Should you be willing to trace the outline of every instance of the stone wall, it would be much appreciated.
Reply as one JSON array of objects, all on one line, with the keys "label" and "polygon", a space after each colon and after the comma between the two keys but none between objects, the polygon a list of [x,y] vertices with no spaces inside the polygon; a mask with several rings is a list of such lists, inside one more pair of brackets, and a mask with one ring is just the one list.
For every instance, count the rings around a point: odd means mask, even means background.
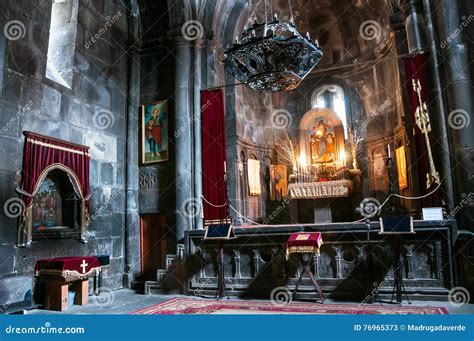
[{"label": "stone wall", "polygon": [[[33,268],[37,260],[43,258],[78,255],[107,254],[111,256],[111,266],[103,285],[113,289],[122,287],[122,276],[124,272],[125,225],[126,129],[128,78],[128,65],[127,46],[128,32],[126,8],[122,1],[114,0],[79,1],[78,20],[75,57],[73,63],[73,82],[71,90],[45,78],[51,7],[51,1],[33,0],[3,1],[6,24],[17,25],[20,34],[7,37],[5,57],[0,51],[0,65],[4,65],[3,92],[0,101],[0,200],[1,205],[0,216],[0,277],[27,275],[33,277]],[[75,240],[35,241],[30,248],[16,248],[17,219],[6,216],[2,203],[15,196],[16,174],[21,171],[24,140],[22,132],[26,130],[89,146],[91,154],[91,215],[99,213],[88,229],[88,244],[82,244]]]}]

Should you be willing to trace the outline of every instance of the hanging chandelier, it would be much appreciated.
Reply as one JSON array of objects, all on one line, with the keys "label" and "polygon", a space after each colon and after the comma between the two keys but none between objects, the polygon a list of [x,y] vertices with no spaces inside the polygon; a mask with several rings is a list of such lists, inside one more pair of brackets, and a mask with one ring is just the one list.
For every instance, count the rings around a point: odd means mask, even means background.
[{"label": "hanging chandelier", "polygon": [[[234,44],[226,48],[224,64],[227,72],[251,89],[261,92],[275,92],[296,89],[301,82],[321,60],[323,53],[317,40],[313,42],[308,32],[305,38],[298,32],[291,9],[291,4],[289,0],[290,14],[290,20],[279,20],[275,13],[270,22],[265,15],[265,21],[260,23],[255,15],[253,26],[246,25],[240,39],[236,36]],[[267,4],[265,0],[265,14],[267,13]],[[248,9],[250,14],[250,4]]]}]

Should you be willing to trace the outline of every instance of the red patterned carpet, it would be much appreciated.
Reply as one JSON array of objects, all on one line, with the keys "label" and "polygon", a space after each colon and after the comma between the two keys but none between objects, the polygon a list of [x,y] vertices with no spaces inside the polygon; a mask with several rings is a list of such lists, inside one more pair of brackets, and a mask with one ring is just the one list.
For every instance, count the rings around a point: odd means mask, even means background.
[{"label": "red patterned carpet", "polygon": [[131,314],[144,314],[148,315],[159,314],[404,314],[448,314],[447,308],[438,307],[407,307],[380,305],[366,305],[303,303],[293,302],[283,306],[278,306],[266,301],[221,300],[212,300],[189,298],[174,298],[167,301],[134,312]]}]

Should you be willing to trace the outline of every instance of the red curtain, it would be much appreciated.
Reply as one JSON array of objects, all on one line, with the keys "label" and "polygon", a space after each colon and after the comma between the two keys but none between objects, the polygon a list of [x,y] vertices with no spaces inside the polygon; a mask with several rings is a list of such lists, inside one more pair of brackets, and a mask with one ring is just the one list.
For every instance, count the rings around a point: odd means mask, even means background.
[{"label": "red curtain", "polygon": [[[428,96],[428,79],[427,75],[428,69],[428,60],[426,54],[422,54],[404,58],[406,83],[405,84],[408,96],[409,106],[411,115],[411,123],[414,130],[414,141],[415,147],[418,183],[421,195],[424,195],[434,190],[438,184],[433,184],[430,188],[426,188],[426,174],[430,171],[430,167],[427,148],[424,135],[420,129],[416,124],[415,119],[415,113],[419,105],[417,92],[413,88],[412,80],[420,81],[421,87],[421,100],[429,105]],[[441,191],[439,190],[430,196],[422,199],[422,207],[438,207],[442,205],[442,198]],[[431,144],[433,144],[433,138],[430,132],[429,136]],[[439,163],[435,162],[436,167],[439,173]],[[432,152],[434,150],[432,145]]]},{"label": "red curtain", "polygon": [[228,210],[226,205],[227,199],[225,176],[226,169],[226,135],[225,120],[224,95],[222,90],[207,90],[201,92],[202,128],[202,154],[203,204],[204,220],[206,225],[222,223],[228,222]]},{"label": "red curtain", "polygon": [[[68,168],[72,172],[80,186],[82,197],[84,199],[88,199],[90,191],[89,182],[89,169],[90,159],[87,147],[48,137],[30,132],[24,132],[25,138],[25,144],[22,179],[23,181],[23,191],[32,194],[35,190],[42,175],[52,167],[56,166]],[[33,200],[32,196],[24,195],[23,199],[27,207],[31,205]],[[86,201],[86,207],[88,207],[88,201]]]}]

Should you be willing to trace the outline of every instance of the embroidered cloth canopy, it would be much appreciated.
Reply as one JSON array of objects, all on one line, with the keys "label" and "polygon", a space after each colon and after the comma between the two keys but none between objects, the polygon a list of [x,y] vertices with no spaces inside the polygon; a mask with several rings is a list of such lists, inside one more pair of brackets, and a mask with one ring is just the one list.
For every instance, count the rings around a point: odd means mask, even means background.
[{"label": "embroidered cloth canopy", "polygon": [[319,249],[323,242],[321,232],[310,232],[306,233],[300,232],[298,233],[292,233],[289,238],[286,244],[286,254],[287,258],[293,253],[306,253],[319,254]]},{"label": "embroidered cloth canopy", "polygon": [[38,260],[35,265],[35,275],[56,275],[63,278],[67,281],[69,281],[87,278],[97,274],[100,270],[100,265],[97,257],[89,256],[80,256],[78,257],[75,256],[71,257],[66,257],[46,259]]},{"label": "embroidered cloth canopy", "polygon": [[18,235],[18,246],[30,246],[32,239],[32,213],[33,199],[37,192],[41,183],[46,177],[49,171],[59,169],[67,173],[78,196],[82,199],[81,211],[81,240],[85,241],[85,230],[88,224],[88,214],[90,190],[89,181],[89,168],[90,164],[89,147],[84,146],[53,138],[31,132],[25,131],[25,142],[22,177],[22,188],[20,191],[25,208],[22,213]]}]

